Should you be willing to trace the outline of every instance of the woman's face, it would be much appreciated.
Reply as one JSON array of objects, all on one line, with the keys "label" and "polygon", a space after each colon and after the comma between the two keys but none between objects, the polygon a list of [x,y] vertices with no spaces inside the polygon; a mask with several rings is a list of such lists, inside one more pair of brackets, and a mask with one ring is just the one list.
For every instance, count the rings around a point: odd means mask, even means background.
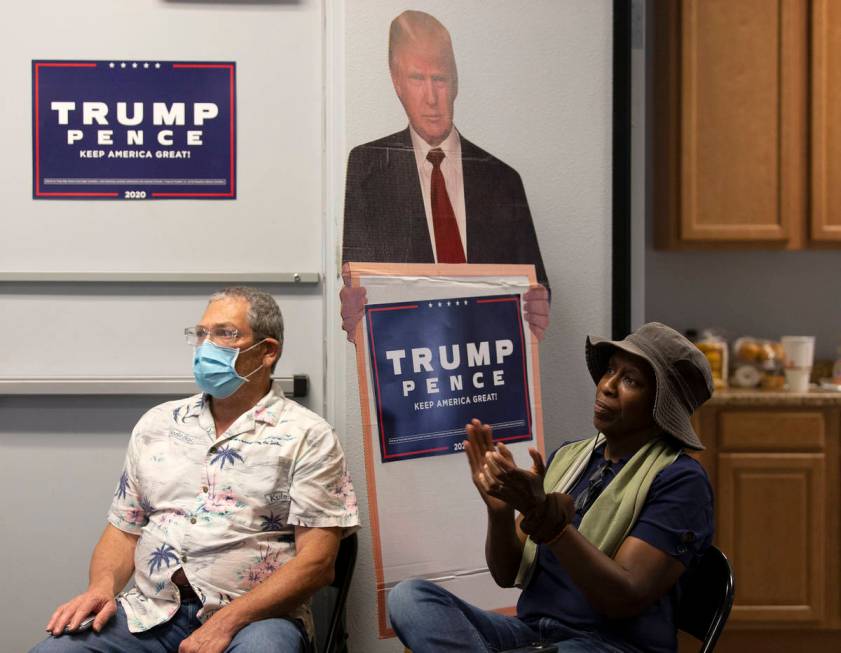
[{"label": "woman's face", "polygon": [[617,436],[634,434],[654,426],[653,413],[653,405],[656,389],[656,382],[653,370],[647,362],[639,357],[616,348],[609,360],[608,365],[596,388],[593,423],[598,430],[608,436]]}]

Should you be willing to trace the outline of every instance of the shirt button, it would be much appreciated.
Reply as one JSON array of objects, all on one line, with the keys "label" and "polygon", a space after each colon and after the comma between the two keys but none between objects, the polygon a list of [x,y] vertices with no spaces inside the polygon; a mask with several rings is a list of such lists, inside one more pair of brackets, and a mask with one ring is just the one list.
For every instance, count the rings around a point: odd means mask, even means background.
[{"label": "shirt button", "polygon": [[190,519],[190,523],[192,524],[196,524],[197,521],[195,517],[193,517]]},{"label": "shirt button", "polygon": [[216,446],[212,446],[209,451],[211,455],[212,454],[214,454],[218,451],[217,450]]},{"label": "shirt button", "polygon": [[186,563],[187,559],[187,557],[186,555],[182,555],[181,559],[182,563]]},{"label": "shirt button", "polygon": [[202,491],[203,493],[207,493],[208,491],[208,487],[206,486],[202,486]]}]

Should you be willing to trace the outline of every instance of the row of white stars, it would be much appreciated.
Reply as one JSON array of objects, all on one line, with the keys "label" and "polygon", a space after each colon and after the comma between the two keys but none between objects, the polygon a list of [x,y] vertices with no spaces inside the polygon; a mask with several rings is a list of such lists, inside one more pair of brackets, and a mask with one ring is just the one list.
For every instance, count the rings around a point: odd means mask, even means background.
[{"label": "row of white stars", "polygon": [[[137,69],[141,65],[134,61],[131,65],[131,68]],[[124,69],[128,67],[128,64],[125,62],[120,62],[119,67]],[[145,62],[142,65],[143,68],[148,69],[152,64]],[[118,66],[115,62],[110,62],[109,65],[110,68],[114,68]],[[161,67],[161,63],[154,63],[154,68],[158,69]]]},{"label": "row of white stars", "polygon": [[[462,304],[466,306],[468,304],[468,300],[457,300],[454,302],[449,301],[443,302],[436,302],[438,307],[446,306],[450,306],[454,303],[457,306],[462,305]],[[435,302],[429,302],[427,307],[433,308],[436,304]]]}]

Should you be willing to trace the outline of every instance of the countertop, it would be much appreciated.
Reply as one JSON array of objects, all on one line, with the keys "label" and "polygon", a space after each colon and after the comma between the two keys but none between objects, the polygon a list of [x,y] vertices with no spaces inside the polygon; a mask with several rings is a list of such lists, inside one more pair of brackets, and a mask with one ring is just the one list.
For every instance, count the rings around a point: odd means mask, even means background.
[{"label": "countertop", "polygon": [[741,389],[732,388],[716,391],[711,399],[703,405],[716,407],[729,406],[768,406],[841,407],[841,392],[817,389],[813,389],[806,393],[795,393],[783,391],[766,391],[754,389]]}]

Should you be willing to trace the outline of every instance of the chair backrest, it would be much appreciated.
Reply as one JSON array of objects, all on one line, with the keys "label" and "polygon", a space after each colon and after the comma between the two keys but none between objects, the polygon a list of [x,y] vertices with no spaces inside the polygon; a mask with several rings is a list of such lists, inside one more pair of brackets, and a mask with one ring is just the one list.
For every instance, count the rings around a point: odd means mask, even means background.
[{"label": "chair backrest", "polygon": [[683,591],[677,613],[677,627],[703,642],[699,653],[708,653],[712,651],[729,615],[734,600],[734,578],[732,568],[726,556],[715,546],[710,546],[701,559],[698,566],[689,570],[681,581]]},{"label": "chair backrest", "polygon": [[341,653],[347,650],[346,646],[347,634],[345,624],[345,605],[355,565],[358,544],[356,533],[342,539],[336,559],[334,578],[333,582],[316,593],[312,601],[312,609],[316,627],[316,652],[321,653]]}]

